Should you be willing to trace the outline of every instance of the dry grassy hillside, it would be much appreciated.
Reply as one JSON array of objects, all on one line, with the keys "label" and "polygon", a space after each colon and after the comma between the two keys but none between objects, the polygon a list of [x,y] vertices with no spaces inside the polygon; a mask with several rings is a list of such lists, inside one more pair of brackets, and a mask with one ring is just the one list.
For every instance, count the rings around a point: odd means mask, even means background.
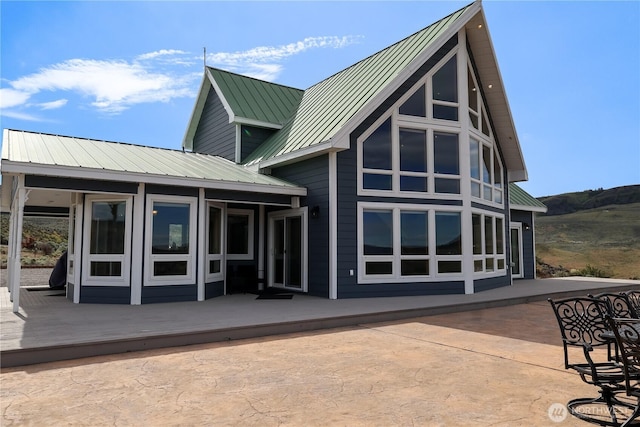
[{"label": "dry grassy hillside", "polygon": [[562,215],[540,216],[536,219],[536,250],[539,261],[562,268],[574,274],[590,273],[608,277],[628,279],[640,279],[640,203],[603,206]]}]

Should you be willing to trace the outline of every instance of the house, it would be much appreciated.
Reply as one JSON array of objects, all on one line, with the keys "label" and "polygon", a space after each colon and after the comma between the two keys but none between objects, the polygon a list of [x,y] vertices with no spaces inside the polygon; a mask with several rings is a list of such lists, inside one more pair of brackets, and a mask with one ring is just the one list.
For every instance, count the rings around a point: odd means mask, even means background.
[{"label": "house", "polygon": [[2,207],[11,211],[9,278],[15,311],[19,305],[20,241],[23,214],[46,211],[67,211],[70,221],[67,297],[77,303],[89,302],[139,304],[168,301],[201,300],[226,294],[275,287],[331,298],[471,293],[511,284],[513,279],[535,277],[534,214],[547,208],[514,184],[528,177],[480,0],[307,89],[300,90],[207,67],[180,151],[11,130],[4,130],[1,170],[3,177]]}]

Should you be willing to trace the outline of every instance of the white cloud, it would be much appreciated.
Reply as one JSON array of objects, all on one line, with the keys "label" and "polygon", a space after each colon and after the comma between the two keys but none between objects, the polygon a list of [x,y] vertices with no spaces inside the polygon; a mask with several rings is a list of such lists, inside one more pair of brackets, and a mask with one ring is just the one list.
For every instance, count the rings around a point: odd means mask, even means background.
[{"label": "white cloud", "polygon": [[38,122],[47,121],[43,119],[30,114],[17,112],[8,110],[2,112],[2,116],[27,121],[36,121]]},{"label": "white cloud", "polygon": [[4,109],[13,107],[24,104],[30,98],[30,94],[25,92],[12,89],[8,88],[0,88],[0,108]]},{"label": "white cloud", "polygon": [[138,63],[129,63],[125,61],[109,61],[73,59],[42,69],[37,73],[25,76],[10,82],[15,92],[34,95],[42,91],[68,91],[78,93],[86,97],[93,98],[91,104],[103,112],[116,113],[124,110],[138,103],[155,102],[165,102],[176,97],[194,96],[192,84],[194,80],[192,74],[180,75],[152,71]]},{"label": "white cloud", "polygon": [[38,104],[39,107],[44,110],[47,110],[60,108],[64,106],[68,103],[68,99],[61,99],[59,100],[43,103]]},{"label": "white cloud", "polygon": [[315,48],[342,48],[360,41],[363,36],[324,36],[322,37],[308,37],[300,41],[279,46],[261,46],[245,51],[212,53],[206,56],[208,63],[215,64],[246,75],[271,81],[275,80],[282,70],[283,66],[278,64],[287,58]]},{"label": "white cloud", "polygon": [[[195,97],[198,83],[202,75],[199,61],[187,52],[175,49],[162,49],[139,55],[132,60],[71,59],[45,67],[34,73],[9,81],[2,82],[10,87],[0,88],[0,106],[3,115],[24,120],[42,120],[26,112],[30,108],[49,110],[63,107],[70,102],[67,97],[50,102],[40,102],[37,95],[44,92],[77,94],[88,100],[89,104],[101,112],[117,114],[137,104],[145,103],[166,102],[176,98]],[[315,48],[341,48],[359,42],[362,36],[326,37],[309,37],[297,42],[274,47],[262,46],[245,51],[212,53],[208,55],[208,62],[262,80],[275,81],[283,69],[282,62],[287,58]]]},{"label": "white cloud", "polygon": [[136,59],[140,61],[148,60],[153,59],[160,57],[167,56],[180,55],[187,54],[187,52],[181,50],[169,49],[161,49],[161,50],[153,52],[146,53],[138,56]]}]

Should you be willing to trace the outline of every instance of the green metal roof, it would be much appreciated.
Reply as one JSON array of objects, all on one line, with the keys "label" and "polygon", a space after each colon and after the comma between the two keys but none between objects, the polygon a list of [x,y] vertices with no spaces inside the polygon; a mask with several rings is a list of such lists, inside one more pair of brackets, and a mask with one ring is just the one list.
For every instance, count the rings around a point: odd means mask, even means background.
[{"label": "green metal roof", "polygon": [[305,91],[256,79],[214,68],[207,67],[222,97],[235,116],[234,121],[243,121],[238,119],[247,119],[281,126],[289,119],[296,110]]},{"label": "green metal roof", "polygon": [[3,136],[2,154],[0,166],[3,174],[16,173],[39,175],[151,183],[279,194],[306,195],[306,189],[273,177],[257,173],[218,156],[120,143],[5,129]]},{"label": "green metal roof", "polygon": [[380,92],[463,15],[465,11],[474,5],[474,2],[424,29],[328,78],[305,91],[296,113],[283,128],[266,141],[247,158],[246,164],[253,164],[287,154],[331,139],[351,117]]},{"label": "green metal roof", "polygon": [[509,196],[510,208],[513,209],[540,212],[546,212],[547,208],[544,204],[529,194],[517,185],[513,183],[509,183]]}]

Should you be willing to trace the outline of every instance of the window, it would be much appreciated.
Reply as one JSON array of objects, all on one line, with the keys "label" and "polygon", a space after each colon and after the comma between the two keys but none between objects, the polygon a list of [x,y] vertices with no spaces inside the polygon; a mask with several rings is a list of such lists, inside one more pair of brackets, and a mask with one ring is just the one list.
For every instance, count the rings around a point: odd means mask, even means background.
[{"label": "window", "polygon": [[467,69],[467,85],[469,109],[469,118],[471,126],[486,136],[491,137],[492,135],[490,126],[488,125],[486,109],[480,90],[475,77],[471,63],[469,63]]},{"label": "window", "polygon": [[505,267],[504,228],[504,218],[475,212],[472,216],[473,240],[474,272],[479,273],[485,273],[500,272],[504,273]]},{"label": "window", "polygon": [[129,269],[130,259],[131,198],[109,198],[102,196],[87,196],[86,201],[86,240],[84,278],[84,284],[91,285],[107,285],[128,286]]},{"label": "window", "polygon": [[458,121],[458,98],[457,75],[457,55],[454,55],[432,76],[432,91],[433,113],[433,118],[454,121]]},{"label": "window", "polygon": [[434,132],[434,153],[435,193],[447,193],[460,194],[459,169],[459,154],[458,135],[449,133],[439,132]]},{"label": "window", "polygon": [[392,156],[391,119],[388,119],[378,127],[362,144],[363,162],[363,188],[367,189],[392,190]]},{"label": "window", "polygon": [[147,224],[147,245],[150,249],[147,255],[149,259],[145,266],[145,270],[149,285],[167,285],[190,284],[195,282],[196,222],[196,199],[189,197],[167,196],[149,196],[148,201]]},{"label": "window", "polygon": [[391,134],[391,119],[387,119],[362,142],[360,154],[362,163],[361,188],[365,193],[374,191],[378,194],[391,193],[423,193],[460,194],[460,180],[459,137],[457,133],[398,126],[396,144]]},{"label": "window", "polygon": [[238,260],[252,260],[254,257],[254,251],[253,247],[254,241],[254,212],[251,210],[227,209],[227,259]]},{"label": "window", "polygon": [[423,83],[399,108],[399,114],[420,117],[426,117],[426,110],[425,87]]},{"label": "window", "polygon": [[458,273],[462,272],[462,261],[461,257],[462,253],[461,216],[460,212],[436,212],[435,216],[436,220],[436,255],[444,255],[448,257],[441,257],[438,261],[438,273]]},{"label": "window", "polygon": [[358,164],[361,171],[358,176],[358,187],[361,194],[382,196],[392,194],[408,197],[422,197],[426,194],[461,195],[460,175],[460,159],[458,111],[459,110],[457,72],[458,55],[453,53],[446,57],[414,86],[387,114],[379,119],[358,141]]},{"label": "window", "polygon": [[470,141],[470,165],[471,193],[473,197],[482,199],[488,202],[503,204],[503,170],[495,148],[490,144],[471,138]]},{"label": "window", "polygon": [[462,273],[461,213],[431,209],[423,205],[360,203],[358,235],[360,260],[359,282],[367,283],[411,282],[416,280],[435,279],[441,274]]},{"label": "window", "polygon": [[400,191],[428,192],[427,167],[427,138],[426,131],[422,130],[406,129],[401,128],[399,132],[400,144]]},{"label": "window", "polygon": [[223,213],[222,208],[213,204],[209,204],[207,213],[208,217],[207,251],[206,260],[206,281],[211,282],[217,280],[221,280],[223,276],[223,255],[222,257],[223,233],[222,223]]}]

